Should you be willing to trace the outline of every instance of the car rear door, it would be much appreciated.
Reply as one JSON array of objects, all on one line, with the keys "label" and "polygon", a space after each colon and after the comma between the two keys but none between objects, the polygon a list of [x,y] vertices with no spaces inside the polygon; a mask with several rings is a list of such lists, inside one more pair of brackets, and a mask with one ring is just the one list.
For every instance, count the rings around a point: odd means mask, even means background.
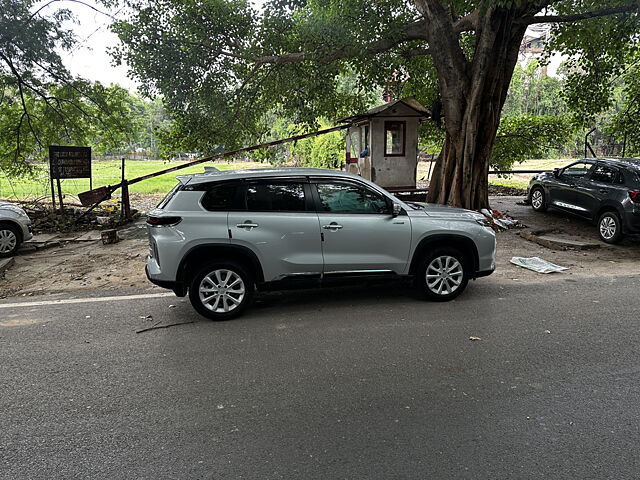
[{"label": "car rear door", "polygon": [[411,241],[411,224],[409,216],[404,213],[394,217],[392,213],[392,200],[365,184],[347,179],[318,178],[311,181],[323,237],[322,248],[324,260],[324,275],[380,273],[404,273],[407,264]]},{"label": "car rear door", "polygon": [[228,221],[231,243],[246,246],[255,252],[262,266],[266,281],[277,280],[288,276],[307,275],[321,275],[323,263],[320,229],[317,215],[315,211],[308,181],[303,178],[249,180],[243,184],[238,199],[239,210],[229,212]]},{"label": "car rear door", "polygon": [[576,183],[576,197],[575,204],[577,208],[590,218],[594,218],[599,210],[601,205],[609,199],[615,199],[617,195],[617,189],[621,187],[617,182],[620,177],[620,173],[618,168],[598,162],[588,177],[579,179]]}]

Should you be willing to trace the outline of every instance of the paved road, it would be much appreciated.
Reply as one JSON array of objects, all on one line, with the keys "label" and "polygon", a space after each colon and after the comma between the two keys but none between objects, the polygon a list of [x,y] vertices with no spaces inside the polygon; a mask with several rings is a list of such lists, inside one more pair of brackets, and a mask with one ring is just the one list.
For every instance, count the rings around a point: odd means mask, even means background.
[{"label": "paved road", "polygon": [[[166,297],[0,309],[0,478],[7,479],[167,479],[365,479],[529,479],[632,479],[640,476],[640,322],[640,276],[576,282],[560,278],[545,285],[500,286],[489,278],[472,284],[465,297],[448,304],[421,303],[407,296],[402,285],[274,294],[262,298],[248,316],[227,323],[202,322],[181,299]],[[136,334],[136,330],[153,323],[139,318],[151,314],[156,322],[196,321],[190,324]]]}]

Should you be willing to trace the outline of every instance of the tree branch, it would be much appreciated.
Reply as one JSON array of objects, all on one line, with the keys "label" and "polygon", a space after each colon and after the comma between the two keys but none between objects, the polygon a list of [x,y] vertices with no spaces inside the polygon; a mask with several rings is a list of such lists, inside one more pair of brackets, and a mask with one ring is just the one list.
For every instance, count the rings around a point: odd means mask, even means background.
[{"label": "tree branch", "polygon": [[[23,83],[21,80],[20,74],[17,71],[11,60],[1,53],[0,54],[0,59],[4,60],[5,62],[16,77],[18,81],[18,89],[23,113],[20,120],[18,128],[21,128],[23,120],[26,116],[27,124],[36,141],[41,148],[44,148],[38,134],[34,128],[31,119],[32,115],[29,113],[24,94],[23,87]],[[16,149],[16,159],[19,155],[19,149]]]},{"label": "tree branch", "polygon": [[23,27],[25,25],[37,15],[44,9],[50,5],[57,2],[66,1],[83,5],[93,10],[98,13],[102,14],[108,17],[113,20],[116,20],[116,18],[110,14],[106,12],[100,10],[94,6],[91,5],[80,0],[51,0],[40,7],[29,16],[27,20],[23,23]]},{"label": "tree branch", "polygon": [[362,50],[347,48],[319,57],[309,53],[304,52],[300,52],[277,55],[269,55],[257,57],[252,60],[257,64],[271,64],[275,65],[301,62],[307,60],[313,60],[328,63],[337,60],[352,57],[360,52],[366,55],[373,55],[386,52],[405,42],[419,40],[427,40],[426,27],[426,20],[420,20],[404,26],[402,34],[398,37],[393,39],[383,39],[369,45]]},{"label": "tree branch", "polygon": [[578,21],[588,19],[601,17],[638,10],[638,2],[635,0],[629,5],[608,8],[596,11],[564,15],[536,16],[526,16],[516,20],[517,23],[527,25],[546,23],[560,23]]}]

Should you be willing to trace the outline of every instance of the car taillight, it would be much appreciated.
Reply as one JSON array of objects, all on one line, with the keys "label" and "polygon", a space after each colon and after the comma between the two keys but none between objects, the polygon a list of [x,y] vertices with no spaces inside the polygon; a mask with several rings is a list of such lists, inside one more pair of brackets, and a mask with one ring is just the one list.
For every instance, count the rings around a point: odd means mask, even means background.
[{"label": "car taillight", "polygon": [[148,216],[146,224],[153,226],[171,226],[176,225],[181,222],[182,218],[180,217],[166,217],[164,216],[160,217],[152,216]]},{"label": "car taillight", "polygon": [[628,191],[630,199],[635,203],[640,203],[640,190],[635,190],[633,191]]}]

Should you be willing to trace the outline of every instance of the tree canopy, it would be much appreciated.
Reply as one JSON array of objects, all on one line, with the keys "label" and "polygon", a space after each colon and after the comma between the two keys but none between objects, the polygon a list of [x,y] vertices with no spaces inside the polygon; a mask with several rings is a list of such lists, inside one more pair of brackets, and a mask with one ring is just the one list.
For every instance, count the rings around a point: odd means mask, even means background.
[{"label": "tree canopy", "polygon": [[[621,58],[638,49],[639,16],[637,0],[377,0],[268,0],[261,12],[242,0],[126,0],[133,15],[114,27],[125,46],[115,54],[127,62],[148,93],[161,93],[176,120],[177,135],[186,145],[205,151],[222,142],[227,148],[236,147],[268,130],[267,112],[278,112],[297,122],[312,124],[320,117],[333,118],[364,109],[366,100],[362,93],[382,89],[397,96],[414,95],[427,106],[439,99],[444,117],[445,143],[430,191],[430,200],[475,208],[487,205],[487,172],[503,105],[524,34],[529,24],[553,23],[553,48],[573,56],[571,81],[575,91],[589,91],[594,101],[603,102],[608,83],[601,75],[615,73]],[[340,81],[349,75],[356,80],[352,89],[340,89]],[[577,96],[568,95],[568,103],[577,102]]]},{"label": "tree canopy", "polygon": [[30,170],[29,158],[45,156],[47,144],[98,143],[105,150],[127,141],[133,128],[129,92],[118,86],[108,87],[73,76],[63,63],[59,52],[73,48],[77,41],[70,29],[64,27],[65,22],[73,21],[73,15],[66,9],[55,7],[56,0],[44,3],[31,0],[4,0],[0,15],[0,168],[17,176]]}]

